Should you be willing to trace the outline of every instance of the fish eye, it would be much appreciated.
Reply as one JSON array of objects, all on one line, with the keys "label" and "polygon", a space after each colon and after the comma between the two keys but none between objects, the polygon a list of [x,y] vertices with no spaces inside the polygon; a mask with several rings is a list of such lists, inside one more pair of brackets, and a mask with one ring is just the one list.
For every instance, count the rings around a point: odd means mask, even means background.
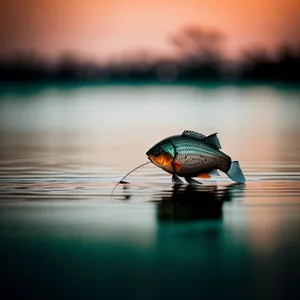
[{"label": "fish eye", "polygon": [[157,152],[155,152],[154,157],[157,157],[155,158],[159,157],[159,153]]}]

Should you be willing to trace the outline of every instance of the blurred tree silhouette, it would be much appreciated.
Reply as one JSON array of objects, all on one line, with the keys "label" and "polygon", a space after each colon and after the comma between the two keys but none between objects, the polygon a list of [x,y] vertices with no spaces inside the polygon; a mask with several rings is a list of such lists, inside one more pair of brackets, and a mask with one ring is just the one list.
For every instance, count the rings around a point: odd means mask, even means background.
[{"label": "blurred tree silhouette", "polygon": [[240,78],[243,80],[252,80],[275,81],[279,81],[300,82],[300,46],[294,49],[285,45],[280,47],[273,56],[269,54],[263,49],[256,49],[251,51],[246,52],[244,56],[244,60],[241,65],[241,71]]},{"label": "blurred tree silhouette", "polygon": [[222,53],[223,51],[223,44],[225,37],[223,34],[216,30],[207,30],[197,27],[187,27],[171,38],[172,44],[177,48],[181,69],[181,79],[197,80],[210,79],[219,79],[222,74],[221,67],[224,62]]},{"label": "blurred tree silhouette", "polygon": [[218,60],[221,56],[221,52],[222,44],[225,38],[223,34],[218,31],[214,30],[205,30],[201,28],[195,27],[187,27],[176,35],[171,38],[171,42],[179,49],[181,56],[185,56],[192,59],[196,61],[203,61]]},{"label": "blurred tree silhouette", "polygon": [[85,61],[70,53],[63,53],[58,60],[52,62],[34,51],[18,53],[7,58],[0,58],[0,81],[95,81],[99,82],[114,81],[137,81],[144,82],[161,81],[165,82],[184,81],[194,81],[199,82],[208,80],[215,81],[265,81],[300,82],[300,47],[292,48],[285,45],[276,50],[273,55],[263,49],[257,48],[253,50],[244,52],[241,61],[230,62],[224,55],[224,46],[225,36],[220,31],[195,27],[186,27],[170,38],[171,45],[175,48],[176,57],[158,57],[144,50],[120,56],[101,64],[90,61]]}]

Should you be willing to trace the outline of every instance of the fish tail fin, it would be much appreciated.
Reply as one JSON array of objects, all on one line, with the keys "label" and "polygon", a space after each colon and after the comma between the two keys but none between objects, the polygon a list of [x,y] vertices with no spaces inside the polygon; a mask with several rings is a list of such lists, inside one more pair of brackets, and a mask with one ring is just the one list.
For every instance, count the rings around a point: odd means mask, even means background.
[{"label": "fish tail fin", "polygon": [[229,171],[227,173],[228,177],[234,181],[239,183],[243,183],[247,181],[246,180],[240,167],[238,161],[233,161],[231,164]]}]

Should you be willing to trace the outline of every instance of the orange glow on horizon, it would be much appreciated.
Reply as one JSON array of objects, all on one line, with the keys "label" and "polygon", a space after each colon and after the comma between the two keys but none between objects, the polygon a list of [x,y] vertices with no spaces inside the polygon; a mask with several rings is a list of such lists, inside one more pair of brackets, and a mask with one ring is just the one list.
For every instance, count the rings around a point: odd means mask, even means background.
[{"label": "orange glow on horizon", "polygon": [[215,0],[211,1],[201,0],[122,0],[117,1],[103,0],[71,0],[67,1],[51,0],[8,0],[0,3],[0,39],[1,43],[0,56],[19,50],[35,50],[50,56],[55,56],[65,51],[97,59],[101,59],[141,50],[156,53],[172,53],[173,48],[169,40],[170,36],[186,26],[202,26],[218,30],[225,34],[228,53],[237,53],[240,49],[262,45],[268,48],[284,43],[300,43],[300,0],[254,0],[250,1],[230,0]]}]

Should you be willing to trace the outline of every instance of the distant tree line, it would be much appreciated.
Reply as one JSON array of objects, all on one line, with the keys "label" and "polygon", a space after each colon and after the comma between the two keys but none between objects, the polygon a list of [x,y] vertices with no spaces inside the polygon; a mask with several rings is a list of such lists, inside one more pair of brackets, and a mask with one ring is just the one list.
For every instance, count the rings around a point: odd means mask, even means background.
[{"label": "distant tree line", "polygon": [[192,81],[196,82],[207,81],[259,81],[300,82],[300,45],[296,50],[286,46],[276,51],[272,55],[263,50],[259,49],[245,52],[239,62],[230,62],[223,54],[223,49],[222,45],[225,37],[217,31],[212,30],[208,31],[197,27],[186,28],[170,39],[176,54],[174,58],[153,58],[145,52],[140,53],[132,58],[128,58],[121,61],[112,61],[105,64],[98,64],[91,61],[83,61],[70,54],[63,54],[58,61],[52,62],[34,52],[22,53],[6,58],[0,58],[0,81],[98,81],[104,82],[117,80],[122,81],[161,81],[165,82]]}]

